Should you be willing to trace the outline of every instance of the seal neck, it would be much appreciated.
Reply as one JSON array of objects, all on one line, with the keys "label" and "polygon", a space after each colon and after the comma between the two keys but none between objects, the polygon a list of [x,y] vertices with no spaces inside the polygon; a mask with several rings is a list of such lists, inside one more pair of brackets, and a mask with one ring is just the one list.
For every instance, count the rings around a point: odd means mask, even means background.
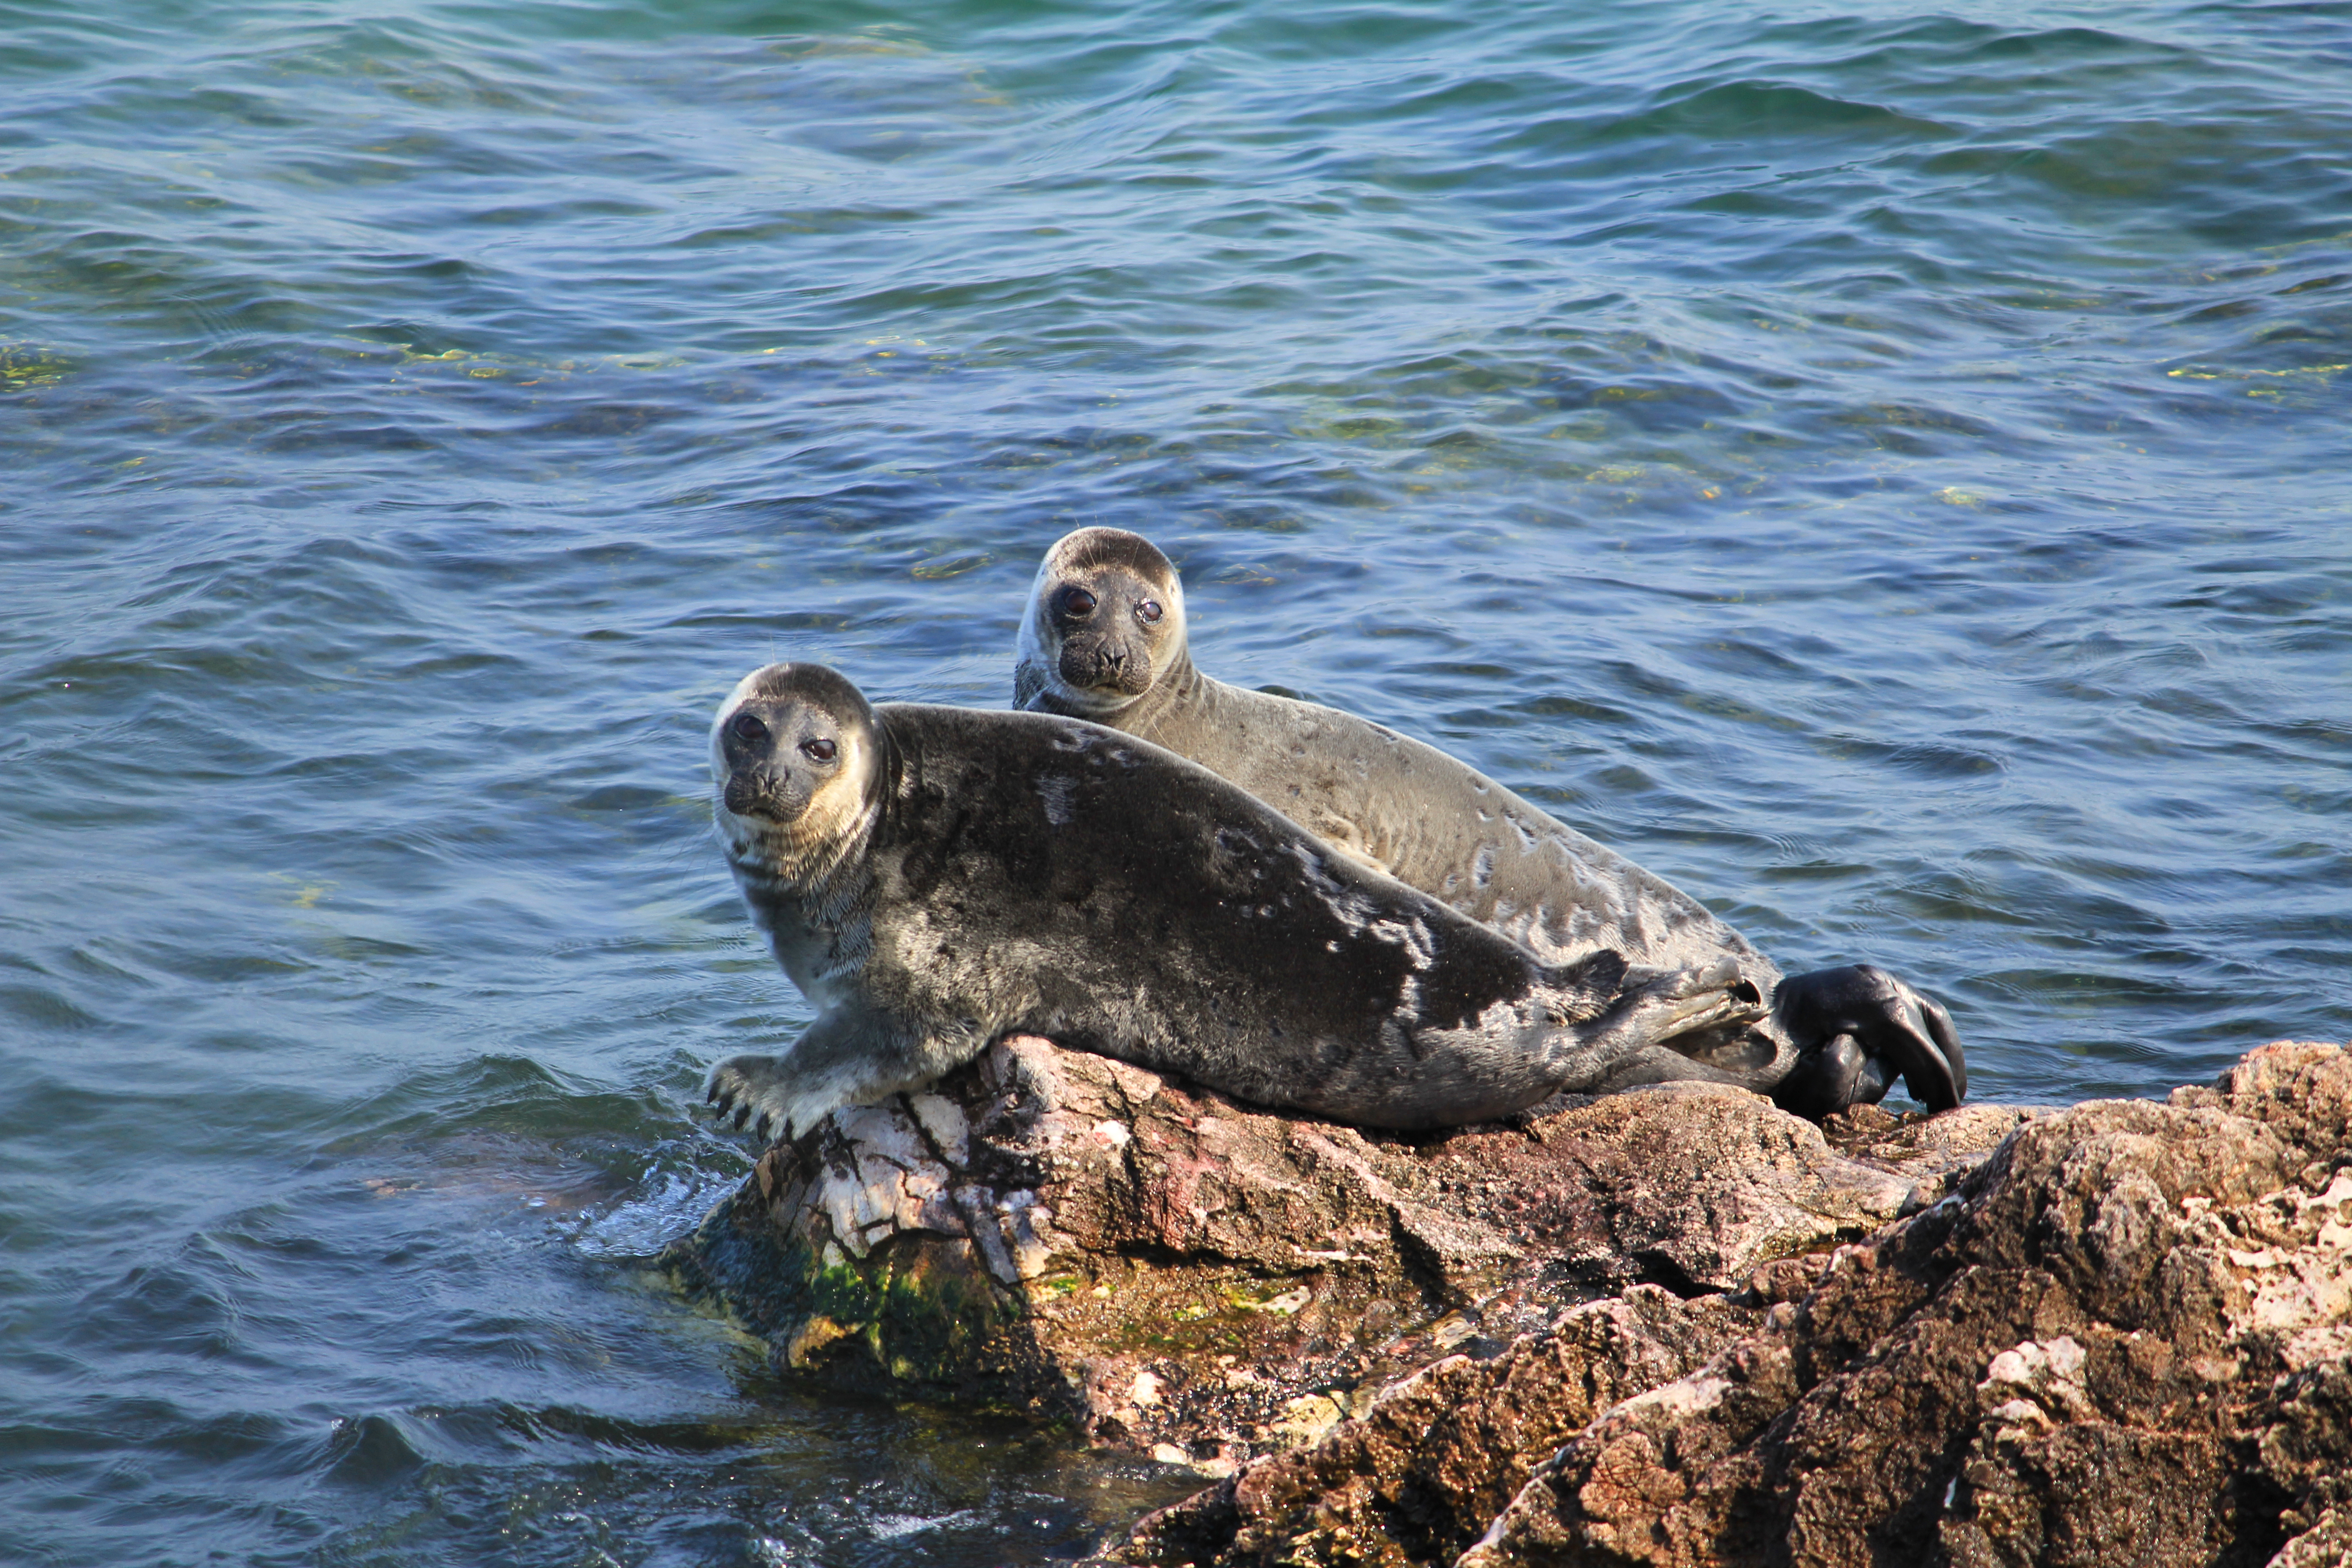
[{"label": "seal neck", "polygon": [[[1161,744],[1160,736],[1187,727],[1187,720],[1212,700],[1216,683],[1201,673],[1191,660],[1188,648],[1180,648],[1167,667],[1158,673],[1150,689],[1107,722],[1138,738]],[[1171,748],[1183,752],[1182,746]]]}]

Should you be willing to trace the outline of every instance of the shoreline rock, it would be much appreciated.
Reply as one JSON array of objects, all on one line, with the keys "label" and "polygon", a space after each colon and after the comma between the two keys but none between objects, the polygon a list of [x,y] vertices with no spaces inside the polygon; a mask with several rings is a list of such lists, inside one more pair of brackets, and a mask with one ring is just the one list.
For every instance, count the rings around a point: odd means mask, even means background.
[{"label": "shoreline rock", "polygon": [[1987,1106],[1902,1120],[1870,1107],[1822,1130],[1736,1088],[1682,1083],[1600,1098],[1565,1097],[1514,1122],[1408,1138],[1267,1113],[1127,1064],[1022,1037],[1002,1042],[929,1091],[838,1113],[807,1137],[767,1150],[749,1182],[663,1259],[691,1291],[721,1302],[803,1375],[845,1387],[919,1393],[1074,1422],[1090,1441],[1194,1464],[1209,1473],[1313,1439],[1382,1385],[1462,1348],[1491,1350],[1546,1321],[1557,1308],[1648,1281],[1684,1296],[1733,1289],[1762,1261],[1858,1237],[1931,1201],[2032,1111]]},{"label": "shoreline rock", "polygon": [[1134,1564],[1952,1563],[2346,1563],[2352,1542],[2352,1060],[2339,1047],[2284,1043],[2254,1050],[2212,1088],[2056,1110],[1973,1105],[1931,1118],[1864,1109],[1815,1128],[1741,1090],[1690,1083],[1549,1104],[1510,1123],[1403,1138],[1267,1114],[1108,1059],[1014,1038],[923,1094],[852,1112],[763,1157],[751,1180],[664,1258],[688,1288],[720,1300],[806,1377],[1029,1411],[1105,1444],[1189,1465],[1214,1484],[1103,1547],[1101,1561]]}]

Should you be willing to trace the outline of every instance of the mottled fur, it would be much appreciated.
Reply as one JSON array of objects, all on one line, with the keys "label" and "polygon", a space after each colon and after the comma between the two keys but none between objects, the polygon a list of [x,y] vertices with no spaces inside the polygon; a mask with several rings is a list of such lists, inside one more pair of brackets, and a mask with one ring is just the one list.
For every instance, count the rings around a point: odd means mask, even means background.
[{"label": "mottled fur", "polygon": [[1431,898],[1344,858],[1248,794],[1160,748],[1069,718],[911,705],[869,706],[847,681],[823,667],[787,663],[754,672],[731,694],[712,731],[717,826],[749,908],[819,1017],[782,1056],[736,1058],[713,1071],[709,1095],[739,1122],[797,1132],[835,1107],[922,1086],[1008,1033],[1030,1033],[1174,1072],[1244,1099],[1367,1125],[1423,1127],[1488,1119],[1604,1077],[1613,1062],[1691,1023],[1755,1013],[1762,998],[1726,963],[1662,973],[1604,951],[1557,967]]},{"label": "mottled fur", "polygon": [[1065,536],[1042,562],[1018,637],[1013,696],[1016,709],[1080,716],[1169,748],[1258,796],[1347,854],[1501,931],[1547,963],[1566,963],[1596,951],[1619,951],[1633,963],[1677,968],[1727,961],[1777,1005],[1773,1016],[1749,1024],[1697,1023],[1674,1041],[1619,1062],[1608,1085],[1706,1077],[1780,1094],[1785,1103],[1814,1114],[1882,1095],[1896,1070],[1908,1075],[1914,1094],[1934,1107],[1956,1103],[1965,1092],[1965,1060],[1942,1007],[1881,970],[1857,965],[1790,978],[1699,902],[1455,759],[1378,724],[1328,707],[1227,685],[1202,675],[1190,660],[1181,578],[1163,554],[1139,534],[1091,527]]}]

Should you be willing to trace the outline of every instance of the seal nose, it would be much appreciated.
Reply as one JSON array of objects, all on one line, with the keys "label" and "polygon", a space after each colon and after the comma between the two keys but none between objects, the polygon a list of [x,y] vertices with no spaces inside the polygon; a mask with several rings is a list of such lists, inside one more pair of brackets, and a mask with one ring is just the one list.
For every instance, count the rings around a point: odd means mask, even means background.
[{"label": "seal nose", "polygon": [[730,715],[720,727],[722,758],[726,775],[723,781],[722,796],[727,810],[734,815],[774,817],[773,731],[761,717],[746,709]]}]

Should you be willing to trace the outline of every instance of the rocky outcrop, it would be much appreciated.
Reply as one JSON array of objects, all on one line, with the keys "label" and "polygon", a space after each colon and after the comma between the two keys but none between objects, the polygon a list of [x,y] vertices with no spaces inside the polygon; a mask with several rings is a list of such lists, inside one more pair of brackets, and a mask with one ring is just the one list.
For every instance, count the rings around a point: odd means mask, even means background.
[{"label": "rocky outcrop", "polygon": [[1405,1139],[1267,1115],[1106,1059],[1014,1039],[922,1096],[853,1113],[762,1159],[754,1179],[668,1257],[687,1281],[720,1298],[807,1376],[1026,1407],[1214,1480],[1102,1550],[1126,1564],[1971,1564],[2352,1563],[2352,1056],[2338,1047],[2285,1043],[2254,1050],[2212,1088],[2048,1112],[1977,1105],[1933,1118],[1861,1110],[1817,1129],[1740,1091],[1686,1084],[1549,1106],[1512,1123]]},{"label": "rocky outcrop", "polygon": [[[1726,1298],[1666,1305],[1634,1293],[1569,1310],[1487,1364],[1440,1363],[1306,1450],[1255,1461],[1222,1486],[1149,1519],[1109,1555],[1128,1563],[1789,1564],[2343,1564],[2352,1558],[2352,1056],[2332,1046],[2282,1044],[2254,1051],[2211,1089],[2177,1090],[2170,1103],[2099,1102],[2029,1121],[1951,1194],[1864,1241],[1768,1265]],[[1608,1374],[1589,1418],[1574,1395],[1601,1339]],[[1507,1504],[1489,1510],[1497,1485],[1522,1475]]]},{"label": "rocky outcrop", "polygon": [[1828,1247],[1928,1204],[2031,1112],[1985,1106],[1907,1121],[1866,1109],[1822,1130],[1738,1089],[1685,1083],[1594,1100],[1568,1097],[1515,1122],[1410,1139],[1268,1114],[1101,1057],[1015,1037],[924,1093],[837,1114],[808,1137],[768,1150],[744,1188],[666,1257],[688,1286],[721,1300],[803,1375],[838,1384],[917,1390],[1075,1421],[1089,1437],[1223,1474],[1253,1457],[1308,1443],[1400,1377],[1450,1353],[1489,1354],[1551,1321],[1561,1305],[1650,1281],[1678,1296],[1725,1291],[1769,1259]]}]

